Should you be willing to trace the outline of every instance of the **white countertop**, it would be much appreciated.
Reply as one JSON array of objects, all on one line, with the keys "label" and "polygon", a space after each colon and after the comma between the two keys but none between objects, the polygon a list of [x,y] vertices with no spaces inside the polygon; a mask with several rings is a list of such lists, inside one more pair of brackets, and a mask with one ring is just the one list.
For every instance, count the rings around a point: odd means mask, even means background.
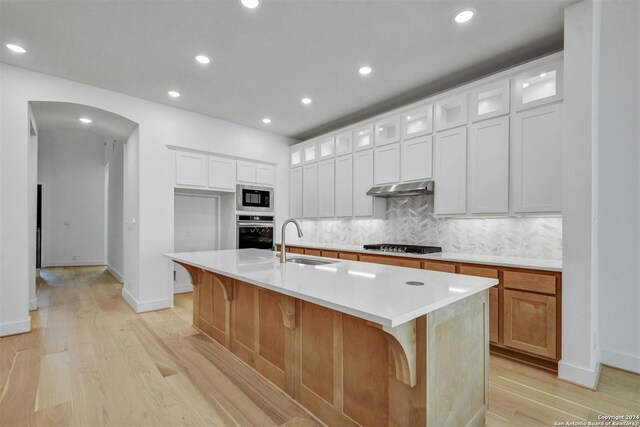
[{"label": "white countertop", "polygon": [[306,248],[354,252],[361,253],[374,254],[431,260],[435,260],[483,264],[507,267],[562,272],[562,261],[549,259],[488,255],[455,253],[415,254],[398,253],[366,250],[361,246],[335,244],[297,243],[288,243],[287,246],[294,247],[302,247]]},{"label": "white countertop", "polygon": [[[499,280],[478,277],[344,260],[323,259],[337,262],[333,264],[314,266],[291,263],[281,264],[273,251],[253,249],[171,253],[165,255],[173,260],[249,283],[354,316],[387,326],[394,327],[489,288],[497,284]],[[406,281],[425,282],[422,286],[407,286]],[[317,258],[289,253],[290,257]]]}]

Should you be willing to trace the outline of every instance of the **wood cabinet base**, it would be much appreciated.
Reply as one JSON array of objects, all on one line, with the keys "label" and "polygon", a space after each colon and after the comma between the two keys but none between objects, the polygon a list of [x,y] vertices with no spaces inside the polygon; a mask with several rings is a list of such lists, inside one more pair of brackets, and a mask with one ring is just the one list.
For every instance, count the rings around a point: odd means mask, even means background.
[{"label": "wood cabinet base", "polygon": [[249,284],[192,267],[188,267],[194,286],[194,325],[299,402],[328,425],[368,425],[413,426],[482,425],[488,405],[489,355],[488,291],[477,294],[395,328],[390,328]]}]

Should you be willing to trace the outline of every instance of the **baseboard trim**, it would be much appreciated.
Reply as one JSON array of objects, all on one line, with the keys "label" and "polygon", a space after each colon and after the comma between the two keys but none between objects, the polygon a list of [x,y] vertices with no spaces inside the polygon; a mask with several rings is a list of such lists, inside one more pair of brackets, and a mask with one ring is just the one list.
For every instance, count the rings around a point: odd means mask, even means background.
[{"label": "baseboard trim", "polygon": [[174,282],[173,291],[174,294],[178,294],[185,293],[193,292],[193,285],[189,284],[179,284]]},{"label": "baseboard trim", "polygon": [[30,332],[31,330],[31,318],[27,316],[27,319],[19,321],[9,322],[0,324],[0,336],[8,336],[13,335]]},{"label": "baseboard trim", "polygon": [[29,311],[34,311],[38,309],[37,300],[37,298],[35,298],[30,300],[29,301]]},{"label": "baseboard trim", "polygon": [[124,280],[122,275],[114,268],[111,265],[107,264],[107,269],[118,282],[123,283],[124,283]]},{"label": "baseboard trim", "polygon": [[52,262],[48,262],[45,267],[65,267],[88,266],[105,266],[104,260],[90,260],[88,261],[72,261]]},{"label": "baseboard trim", "polygon": [[173,307],[173,302],[171,298],[167,299],[161,299],[145,301],[140,302],[136,299],[123,287],[122,292],[122,296],[125,300],[132,308],[136,313],[140,313],[145,312],[169,308]]},{"label": "baseboard trim", "polygon": [[604,350],[602,352],[602,363],[608,366],[640,374],[640,357],[638,356],[622,353]]},{"label": "baseboard trim", "polygon": [[558,379],[565,381],[590,389],[595,390],[597,386],[601,369],[601,365],[600,361],[596,361],[593,366],[588,369],[570,364],[562,361],[558,362]]}]

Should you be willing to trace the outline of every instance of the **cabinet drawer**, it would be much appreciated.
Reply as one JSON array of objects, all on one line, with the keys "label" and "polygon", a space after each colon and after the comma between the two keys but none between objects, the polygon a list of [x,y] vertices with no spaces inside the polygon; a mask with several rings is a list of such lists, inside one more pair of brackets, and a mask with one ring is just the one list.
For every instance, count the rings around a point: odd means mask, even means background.
[{"label": "cabinet drawer", "polygon": [[312,249],[304,249],[304,253],[305,255],[316,256],[320,257],[321,256],[321,252],[320,250]]},{"label": "cabinet drawer", "polygon": [[480,267],[472,266],[466,266],[462,265],[464,266],[460,266],[459,273],[461,274],[475,276],[490,278],[498,278],[498,270],[493,268]]},{"label": "cabinet drawer", "polygon": [[358,261],[358,254],[352,253],[340,252],[339,254],[339,258],[342,259],[354,261]]},{"label": "cabinet drawer", "polygon": [[304,254],[305,252],[303,248],[291,247],[287,247],[287,252],[297,254]]},{"label": "cabinet drawer", "polygon": [[456,265],[452,263],[448,263],[431,261],[423,261],[422,266],[423,269],[451,273],[456,273]]},{"label": "cabinet drawer", "polygon": [[507,288],[537,292],[555,295],[556,293],[556,277],[553,275],[547,275],[541,274],[510,271],[504,271],[503,279],[504,285]]},{"label": "cabinet drawer", "polygon": [[335,258],[339,258],[338,253],[339,252],[331,251],[324,251],[326,250],[321,251],[321,257]]},{"label": "cabinet drawer", "polygon": [[420,261],[416,260],[397,258],[391,256],[387,257],[383,256],[360,255],[360,261],[363,262],[377,263],[381,264],[397,266],[413,268],[420,268]]},{"label": "cabinet drawer", "polygon": [[556,309],[556,297],[517,291],[504,290],[504,342],[505,346],[550,358],[555,359],[557,354],[556,347],[557,322]]}]

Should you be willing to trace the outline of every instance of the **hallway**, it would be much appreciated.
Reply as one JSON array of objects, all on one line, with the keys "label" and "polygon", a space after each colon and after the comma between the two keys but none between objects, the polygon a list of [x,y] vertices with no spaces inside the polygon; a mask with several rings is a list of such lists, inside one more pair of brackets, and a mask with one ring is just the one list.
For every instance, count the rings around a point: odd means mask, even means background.
[{"label": "hallway", "polygon": [[[303,409],[217,345],[191,327],[191,294],[176,295],[175,308],[136,315],[120,296],[122,286],[102,266],[42,269],[38,297],[40,310],[32,313],[33,332],[0,339],[0,424],[4,426],[25,425],[221,425],[304,426],[317,424]],[[598,415],[640,414],[640,377],[610,368],[603,368],[598,392],[594,392],[557,380],[553,374],[493,356],[491,363],[491,404],[486,423],[491,426],[524,425],[553,425],[554,421],[597,419]]]}]

